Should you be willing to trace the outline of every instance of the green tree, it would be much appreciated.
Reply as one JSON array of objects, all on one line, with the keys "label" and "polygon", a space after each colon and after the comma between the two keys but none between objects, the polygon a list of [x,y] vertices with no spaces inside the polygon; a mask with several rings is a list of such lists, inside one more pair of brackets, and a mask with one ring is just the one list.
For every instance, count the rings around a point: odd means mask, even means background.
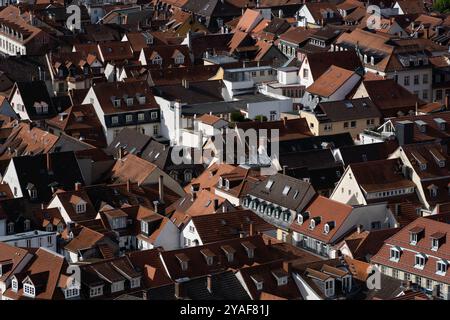
[{"label": "green tree", "polygon": [[232,122],[241,122],[245,121],[245,118],[244,116],[241,112],[237,111],[236,111],[231,113],[230,118]]},{"label": "green tree", "polygon": [[260,121],[262,122],[267,121],[267,117],[263,115],[257,115],[256,117],[255,115],[255,119],[256,121]]},{"label": "green tree", "polygon": [[433,8],[437,11],[438,11],[442,13],[449,13],[450,11],[450,0],[436,0],[433,6]]}]

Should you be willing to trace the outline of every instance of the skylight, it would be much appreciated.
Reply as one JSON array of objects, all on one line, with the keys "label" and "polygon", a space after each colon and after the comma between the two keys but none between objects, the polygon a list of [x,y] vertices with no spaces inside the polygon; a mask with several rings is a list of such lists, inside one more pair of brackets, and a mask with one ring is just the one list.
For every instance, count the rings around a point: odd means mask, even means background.
[{"label": "skylight", "polygon": [[273,180],[268,180],[268,181],[265,188],[268,189],[270,189],[272,186],[274,182]]},{"label": "skylight", "polygon": [[285,197],[289,192],[291,188],[290,186],[285,186],[282,193]]}]

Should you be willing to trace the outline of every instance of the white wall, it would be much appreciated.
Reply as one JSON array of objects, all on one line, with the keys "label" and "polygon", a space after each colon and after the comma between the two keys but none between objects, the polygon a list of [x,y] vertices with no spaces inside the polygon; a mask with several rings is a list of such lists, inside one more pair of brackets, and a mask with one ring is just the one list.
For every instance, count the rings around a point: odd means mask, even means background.
[{"label": "white wall", "polygon": [[292,99],[288,98],[284,100],[276,100],[260,102],[247,103],[247,118],[254,119],[258,115],[262,115],[266,116],[269,121],[270,119],[270,111],[277,111],[276,119],[273,120],[279,120],[281,112],[288,112],[293,110]]},{"label": "white wall", "polygon": [[[11,159],[7,169],[4,176],[3,177],[2,182],[8,184],[15,198],[19,198],[23,197],[22,189],[21,188],[16,170],[13,159]],[[18,191],[16,195],[14,195],[14,190]]]},{"label": "white wall", "polygon": [[[180,248],[182,248],[186,247],[185,242],[185,238],[190,239],[191,243],[191,246],[194,246],[193,242],[195,241],[193,240],[197,240],[199,245],[203,245],[203,243],[192,220],[190,220],[188,224],[185,225],[180,234]],[[189,230],[191,226],[195,228],[193,233]]]}]

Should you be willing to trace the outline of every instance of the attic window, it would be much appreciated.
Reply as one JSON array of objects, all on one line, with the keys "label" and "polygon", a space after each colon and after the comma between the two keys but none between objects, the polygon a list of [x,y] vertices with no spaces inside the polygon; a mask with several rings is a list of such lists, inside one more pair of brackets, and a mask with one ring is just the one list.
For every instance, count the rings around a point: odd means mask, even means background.
[{"label": "attic window", "polygon": [[132,106],[133,104],[134,99],[131,97],[126,99],[127,106]]},{"label": "attic window", "polygon": [[285,186],[282,193],[284,196],[287,196],[291,188],[290,186]]},{"label": "attic window", "polygon": [[446,274],[447,269],[448,265],[446,261],[442,260],[440,261],[438,261],[436,267],[436,273],[443,276]]},{"label": "attic window", "polygon": [[77,204],[76,207],[76,212],[79,213],[84,213],[86,210],[86,203],[82,202],[81,202]]},{"label": "attic window", "polygon": [[269,179],[265,187],[267,190],[270,190],[271,188],[274,183],[274,181]]},{"label": "attic window", "polygon": [[33,284],[29,282],[28,283],[24,283],[23,287],[23,291],[26,296],[35,297],[35,288]]},{"label": "attic window", "polygon": [[113,99],[113,103],[114,107],[119,108],[121,103],[120,99]]},{"label": "attic window", "polygon": [[263,288],[263,278],[257,275],[253,275],[255,276],[251,276],[252,279],[255,284],[257,290],[262,290]]},{"label": "attic window", "polygon": [[153,58],[152,63],[153,64],[157,64],[161,65],[162,63],[162,59],[158,54],[157,56]]},{"label": "attic window", "polygon": [[415,263],[414,267],[419,269],[423,269],[425,265],[426,257],[422,254],[417,254],[415,257]]}]

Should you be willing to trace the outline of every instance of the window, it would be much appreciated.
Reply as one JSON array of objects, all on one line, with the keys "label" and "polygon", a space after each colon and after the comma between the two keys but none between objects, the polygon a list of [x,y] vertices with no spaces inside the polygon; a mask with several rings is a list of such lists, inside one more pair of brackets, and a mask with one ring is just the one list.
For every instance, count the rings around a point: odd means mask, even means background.
[{"label": "window", "polygon": [[12,281],[12,290],[15,292],[19,291],[18,290],[18,282],[16,278],[13,278]]},{"label": "window", "polygon": [[79,294],[79,290],[75,288],[71,289],[66,289],[65,292],[65,297],[68,298],[77,297]]},{"label": "window", "polygon": [[118,116],[113,116],[111,119],[112,124],[117,124],[118,122]]},{"label": "window", "polygon": [[391,248],[390,251],[390,260],[393,261],[398,262],[400,257],[400,251],[396,248]]},{"label": "window", "polygon": [[284,196],[287,196],[291,188],[290,186],[285,186],[282,193]]},{"label": "window", "polygon": [[437,239],[433,238],[432,241],[432,250],[434,251],[438,250],[439,246],[439,239]]},{"label": "window", "polygon": [[325,295],[329,297],[334,295],[334,280],[330,280],[325,282]]},{"label": "window", "polygon": [[348,122],[344,122],[344,128],[348,128],[349,124]]},{"label": "window", "polygon": [[374,125],[374,119],[367,119],[367,125]]},{"label": "window", "polygon": [[25,285],[24,283],[23,290],[24,288],[24,293],[29,296],[34,297],[35,295],[35,288],[32,284],[26,283]]},{"label": "window", "polygon": [[24,227],[25,231],[31,230],[30,229],[30,219],[29,221],[28,219],[24,221]]},{"label": "window", "polygon": [[324,131],[332,131],[332,124],[331,123],[329,124],[325,124],[324,127]]},{"label": "window", "polygon": [[414,85],[418,85],[419,83],[419,75],[414,75]]},{"label": "window", "polygon": [[82,202],[84,203],[80,203],[76,205],[76,212],[79,213],[84,213],[86,210],[86,203]]},{"label": "window", "polygon": [[96,287],[90,288],[90,297],[94,297],[99,296],[103,294],[103,287],[101,286]]},{"label": "window", "polygon": [[428,74],[423,74],[423,84],[428,84]]},{"label": "window", "polygon": [[151,112],[151,119],[153,120],[158,118],[158,112]]},{"label": "window", "polygon": [[124,282],[122,281],[120,282],[118,282],[112,283],[111,287],[111,291],[112,293],[116,292],[121,291],[124,289]]},{"label": "window", "polygon": [[133,121],[133,115],[126,115],[126,122],[128,123]]},{"label": "window", "polygon": [[161,66],[162,62],[162,58],[159,56],[157,56],[152,60],[152,64],[160,64]]},{"label": "window", "polygon": [[144,121],[145,119],[145,114],[143,113],[138,113],[138,121]]},{"label": "window", "polygon": [[184,56],[182,55],[178,55],[175,59],[175,64],[183,64],[184,62]]},{"label": "window", "polygon": [[405,86],[409,86],[410,84],[410,77],[409,76],[405,76],[404,79],[404,84]]},{"label": "window", "polygon": [[399,271],[397,269],[393,269],[392,272],[392,277],[396,279],[400,278],[399,277]]},{"label": "window", "polygon": [[303,69],[303,77],[304,79],[308,79],[309,75],[309,70],[307,69]]},{"label": "window", "polygon": [[438,100],[438,101],[442,100],[443,96],[443,91],[441,90],[437,90],[436,93],[436,100]]},{"label": "window", "polygon": [[422,94],[422,98],[425,100],[429,99],[428,98],[428,90],[423,90]]},{"label": "window", "polygon": [[153,135],[158,135],[159,133],[159,129],[158,125],[154,125],[153,128]]},{"label": "window", "polygon": [[30,248],[31,246],[31,239],[27,239],[26,242],[26,247]]},{"label": "window", "polygon": [[350,126],[353,128],[357,127],[356,126],[356,121],[351,121]]},{"label": "window", "polygon": [[275,111],[270,111],[270,121],[275,121],[277,118],[277,112]]},{"label": "window", "polygon": [[419,254],[415,256],[415,265],[414,267],[419,269],[423,269],[423,268],[425,264],[425,257]]},{"label": "window", "polygon": [[440,275],[445,275],[447,270],[447,263],[444,261],[439,261],[437,262],[436,273]]},{"label": "window", "polygon": [[148,225],[146,221],[141,221],[141,232],[146,233],[148,233]]},{"label": "window", "polygon": [[194,233],[195,231],[195,227],[194,226],[190,226],[189,228],[189,232]]},{"label": "window", "polygon": [[52,236],[47,236],[47,246],[52,246],[53,241]]},{"label": "window", "polygon": [[411,233],[410,236],[410,244],[414,245],[417,244],[417,240],[418,236],[417,233]]},{"label": "window", "polygon": [[136,288],[140,286],[140,278],[134,278],[130,280],[130,287],[132,288]]}]

